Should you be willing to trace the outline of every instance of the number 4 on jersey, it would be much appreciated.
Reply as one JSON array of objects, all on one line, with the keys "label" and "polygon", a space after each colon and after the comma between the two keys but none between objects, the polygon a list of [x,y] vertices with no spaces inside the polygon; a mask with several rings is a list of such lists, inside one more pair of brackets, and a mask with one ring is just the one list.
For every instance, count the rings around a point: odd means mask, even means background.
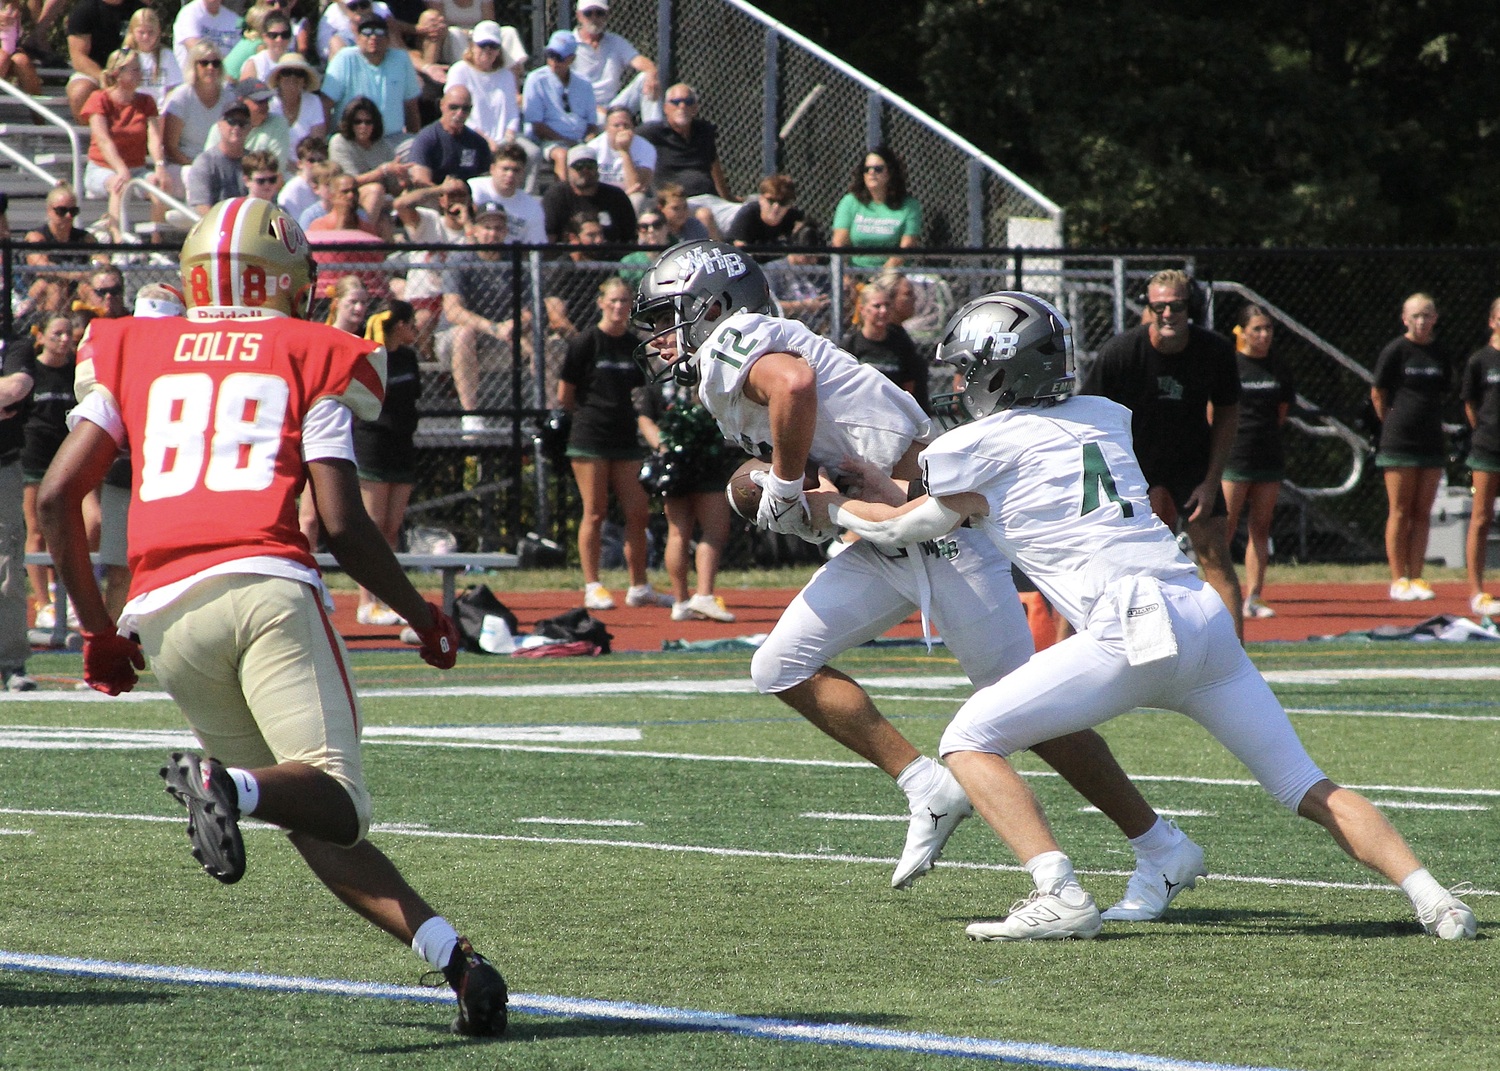
[{"label": "number 4 on jersey", "polygon": [[1124,517],[1133,517],[1133,506],[1118,495],[1114,478],[1110,472],[1098,443],[1086,443],[1082,448],[1083,476],[1083,495],[1080,516],[1084,516],[1099,508],[1101,489],[1106,498],[1120,506]]}]

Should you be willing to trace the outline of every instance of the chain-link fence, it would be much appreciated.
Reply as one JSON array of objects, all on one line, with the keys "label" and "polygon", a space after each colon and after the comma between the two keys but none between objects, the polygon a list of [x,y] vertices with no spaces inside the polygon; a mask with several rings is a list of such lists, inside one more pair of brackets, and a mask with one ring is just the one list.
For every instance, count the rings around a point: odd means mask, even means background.
[{"label": "chain-link fence", "polygon": [[[1381,347],[1401,332],[1399,306],[1416,289],[1434,294],[1443,315],[1439,335],[1455,365],[1486,340],[1488,303],[1500,289],[1500,250],[1209,250],[1148,254],[949,250],[944,256],[910,255],[903,271],[914,286],[914,309],[904,326],[928,356],[944,323],[967,299],[998,289],[1027,289],[1056,301],[1072,322],[1082,365],[1115,333],[1140,321],[1145,280],[1163,267],[1185,267],[1205,284],[1204,320],[1226,334],[1245,300],[1266,304],[1278,324],[1274,352],[1295,378],[1300,403],[1287,434],[1289,474],[1275,528],[1276,554],[1282,560],[1367,560],[1379,558],[1386,503],[1378,472],[1370,466],[1369,371]],[[639,274],[610,260],[578,262],[546,250],[509,246],[478,253],[448,249],[443,295],[502,325],[501,338],[468,336],[436,308],[434,330],[422,340],[421,462],[410,514],[412,525],[454,533],[460,550],[515,549],[529,531],[570,546],[578,505],[566,463],[543,448],[547,413],[557,396],[557,377],[570,338],[597,322],[599,284],[618,271],[633,285]],[[774,291],[790,313],[835,339],[849,330],[858,287],[869,278],[826,250],[765,265]],[[357,270],[376,294],[403,293],[415,247],[376,249],[373,259],[340,262],[332,251],[320,252],[322,281]],[[176,254],[135,246],[108,253],[125,276],[127,299],[148,282],[176,282]],[[0,245],[20,331],[30,326],[25,297],[37,275],[20,254],[49,247]],[[737,542],[740,560],[777,560],[789,551]],[[1448,470],[1453,487],[1466,487],[1467,470],[1457,461]],[[944,372],[933,368],[931,389],[942,389]],[[1461,414],[1455,397],[1450,416],[1456,426]]]}]

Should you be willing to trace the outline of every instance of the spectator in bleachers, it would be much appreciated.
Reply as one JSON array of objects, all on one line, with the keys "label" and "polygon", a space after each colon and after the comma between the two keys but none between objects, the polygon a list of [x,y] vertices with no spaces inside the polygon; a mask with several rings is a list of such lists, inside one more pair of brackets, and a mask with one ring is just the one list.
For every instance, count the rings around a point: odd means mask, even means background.
[{"label": "spectator in bleachers", "polygon": [[339,130],[329,141],[329,159],[346,173],[354,177],[360,189],[360,206],[368,217],[384,214],[386,194],[397,195],[412,185],[409,167],[397,160],[394,144],[384,136],[383,116],[373,102],[365,98],[354,98],[338,123]]},{"label": "spectator in bleachers", "polygon": [[138,0],[78,0],[69,11],[66,26],[69,61],[72,71],[65,90],[71,112],[76,122],[85,123],[80,110],[94,91],[100,89],[103,68],[110,55],[121,46],[127,22],[136,10],[144,5]]},{"label": "spectator in bleachers", "polygon": [[23,31],[25,11],[19,0],[0,0],[0,78],[13,83],[25,93],[35,95],[41,91],[42,83],[33,59],[23,48]]},{"label": "spectator in bleachers", "polygon": [[323,138],[313,135],[302,140],[295,151],[298,172],[284,184],[277,197],[278,204],[295,219],[300,219],[303,212],[313,205],[319,203],[318,195],[313,187],[313,170],[315,166],[327,161],[327,142]]},{"label": "spectator in bleachers", "polygon": [[895,288],[892,280],[876,279],[865,284],[860,293],[857,325],[849,330],[840,341],[840,347],[863,363],[876,368],[899,387],[916,398],[924,410],[928,411],[927,364],[904,329],[890,323],[889,315]]},{"label": "spectator in bleachers", "polygon": [[540,145],[543,156],[550,161],[557,179],[565,185],[568,179],[567,155],[569,149],[591,137],[598,131],[593,85],[571,74],[571,67],[576,55],[577,41],[571,32],[559,30],[550,36],[545,52],[545,64],[527,75],[523,90],[523,113],[529,136]]},{"label": "spectator in bleachers", "polygon": [[666,220],[657,206],[648,202],[637,215],[637,244],[645,248],[628,253],[621,258],[620,276],[633,287],[637,285],[659,250],[666,246]]},{"label": "spectator in bleachers", "polygon": [[248,55],[242,57],[237,65],[226,56],[226,71],[230,77],[243,81],[259,81],[270,84],[270,71],[287,55],[300,55],[293,46],[295,33],[291,19],[283,7],[267,5],[264,1],[252,8],[252,15],[247,17],[247,27],[256,12],[263,10],[257,37]]},{"label": "spectator in bleachers", "polygon": [[488,174],[492,156],[488,140],[465,124],[474,107],[470,91],[464,85],[455,85],[445,91],[441,100],[441,115],[437,122],[423,128],[412,141],[409,153],[411,176],[416,185],[438,185],[451,176],[465,181]]},{"label": "spectator in bleachers", "polygon": [[267,83],[275,94],[270,103],[271,114],[282,118],[289,123],[289,134],[293,155],[305,139],[312,136],[324,141],[327,130],[327,114],[324,100],[318,92],[322,78],[299,53],[289,52],[272,67]]},{"label": "spectator in bleachers", "polygon": [[245,151],[241,159],[241,169],[248,196],[275,202],[281,187],[282,181],[278,158],[271,152],[265,150]]},{"label": "spectator in bleachers", "polygon": [[488,426],[486,419],[472,411],[480,407],[482,362],[492,365],[509,359],[512,333],[510,279],[495,267],[502,258],[499,247],[507,231],[505,211],[496,203],[487,202],[476,205],[469,235],[477,248],[471,257],[450,260],[443,273],[443,318],[447,326],[439,332],[436,348],[439,359],[449,361],[456,393],[465,414],[461,419],[461,429],[466,433],[483,432]]},{"label": "spectator in bleachers", "polygon": [[[884,145],[865,153],[855,170],[849,190],[836,206],[832,243],[833,247],[914,247],[919,243],[922,224],[921,205],[907,191],[904,167],[898,157]],[[852,265],[863,268],[895,268],[903,262],[899,255],[855,255],[850,258]]]},{"label": "spectator in bleachers", "polygon": [[[83,106],[82,114],[89,126],[90,135],[84,192],[95,197],[108,197],[107,220],[115,241],[122,240],[122,203],[132,178],[142,178],[155,187],[166,189],[169,184],[166,170],[161,121],[153,97],[138,90],[143,70],[137,53],[121,49],[110,55],[102,73],[103,88],[96,91]],[[159,221],[164,213],[161,205],[152,200],[152,216]]]},{"label": "spectator in bleachers", "polygon": [[[647,121],[659,119],[662,113],[657,66],[624,37],[605,28],[609,14],[607,0],[578,0],[577,9],[578,22],[575,32],[578,47],[573,72],[594,86],[599,118],[603,119],[611,106],[620,105]],[[627,71],[636,72],[630,82],[621,87]]]},{"label": "spectator in bleachers", "polygon": [[487,139],[493,153],[503,145],[517,141],[521,125],[518,84],[515,74],[506,64],[502,30],[495,22],[482,22],[475,28],[473,38],[459,60],[447,70],[446,87],[464,86],[469,90],[474,106],[466,124]]},{"label": "spectator in bleachers", "polygon": [[[468,244],[472,205],[469,184],[451,176],[439,185],[417,186],[396,197],[394,205],[397,216],[404,228],[408,242],[414,245],[445,244]],[[446,250],[413,253],[406,277],[405,300],[414,307],[414,324],[421,350],[429,353],[438,320],[441,314],[443,289],[441,271],[448,258]],[[437,208],[427,207],[434,202]]]},{"label": "spectator in bleachers", "polygon": [[379,218],[362,213],[359,202],[360,186],[355,176],[340,171],[328,181],[330,200],[327,212],[311,220],[305,229],[310,233],[318,231],[359,231],[374,237],[383,239],[388,236],[381,228]]},{"label": "spectator in bleachers", "polygon": [[717,152],[717,130],[714,124],[699,118],[700,99],[691,85],[677,83],[666,91],[663,120],[645,123],[637,133],[657,149],[656,181],[679,184],[685,192],[690,206],[714,237],[727,228],[739,206],[731,192]]},{"label": "spectator in bleachers", "polygon": [[494,0],[428,0],[430,5],[441,10],[449,24],[466,32],[472,32],[484,21],[496,21],[497,15]]},{"label": "spectator in bleachers", "polygon": [[126,308],[124,278],[120,270],[112,265],[101,265],[96,267],[79,286],[77,305],[95,317],[114,318],[125,315]]},{"label": "spectator in bleachers", "polygon": [[656,198],[658,209],[665,219],[667,228],[667,244],[674,244],[681,241],[706,240],[711,237],[710,231],[702,221],[693,215],[688,205],[687,195],[681,186],[676,183],[656,182]]},{"label": "spectator in bleachers", "polygon": [[629,108],[623,105],[613,105],[607,109],[604,130],[588,143],[599,163],[600,181],[623,189],[638,212],[650,196],[657,154],[653,145],[636,135],[635,120]]},{"label": "spectator in bleachers", "polygon": [[326,160],[315,164],[311,167],[308,181],[314,198],[302,210],[297,217],[299,225],[306,231],[312,221],[331,211],[333,202],[332,183],[335,178],[346,173],[337,163],[331,160]]},{"label": "spectator in bleachers", "polygon": [[418,77],[421,87],[418,103],[419,118],[424,129],[440,117],[439,102],[450,67],[461,58],[468,41],[462,30],[449,26],[441,9],[429,7],[421,11],[417,18],[414,32],[408,43],[407,51]]},{"label": "spectator in bleachers", "polygon": [[163,44],[160,18],[152,8],[142,8],[131,15],[121,47],[133,49],[141,59],[143,74],[141,91],[149,94],[156,100],[159,112],[164,113],[167,95],[184,81],[182,69],[173,50]]},{"label": "spectator in bleachers", "polygon": [[386,3],[369,0],[331,0],[322,10],[318,26],[315,45],[317,56],[325,66],[342,50],[356,45],[358,41],[358,26],[363,19],[372,14],[386,20],[391,17],[391,11]]},{"label": "spectator in bleachers", "polygon": [[331,121],[338,122],[351,102],[362,97],[374,102],[382,119],[383,135],[393,153],[404,139],[403,131],[415,134],[421,127],[416,101],[420,95],[420,84],[408,54],[403,48],[391,48],[387,20],[370,14],[359,22],[357,48],[342,50],[330,60],[323,82],[322,93],[331,103]]},{"label": "spectator in bleachers", "polygon": [[[226,77],[232,82],[245,78],[244,69],[249,60],[264,47],[264,29],[267,18],[274,14],[281,16],[281,0],[256,0],[245,13],[238,40],[224,54]],[[290,38],[290,31],[288,27],[288,42]]]},{"label": "spectator in bleachers", "polygon": [[[581,210],[570,216],[566,223],[563,236],[566,243],[571,246],[597,246],[605,244],[606,238],[603,224],[597,213],[590,210]],[[570,254],[571,259],[579,263],[595,261],[595,255],[582,250],[576,250]]]},{"label": "spectator in bleachers", "polygon": [[186,172],[187,203],[201,214],[223,199],[245,195],[247,191],[241,165],[251,120],[250,108],[243,102],[236,101],[226,109],[216,125],[215,144],[202,152]]},{"label": "spectator in bleachers", "polygon": [[488,177],[470,179],[469,185],[474,203],[496,202],[504,209],[507,219],[507,242],[540,245],[547,242],[544,211],[541,199],[520,188],[527,166],[527,153],[518,143],[500,146],[495,153]]},{"label": "spectator in bleachers", "polygon": [[[274,153],[281,164],[290,167],[292,159],[290,128],[285,117],[272,113],[271,104],[275,94],[263,83],[242,83],[239,88],[240,102],[247,106],[250,116],[250,126],[246,134],[245,151],[260,150]],[[207,138],[206,148],[212,149],[217,142],[218,127]]]},{"label": "spectator in bleachers", "polygon": [[597,216],[607,242],[625,244],[635,239],[635,212],[628,196],[619,187],[600,183],[598,165],[589,146],[577,145],[567,151],[567,181],[550,187],[543,196],[542,200],[548,238],[554,242],[564,242],[569,219],[579,212],[592,212]]},{"label": "spectator in bleachers", "polygon": [[630,328],[632,289],[616,276],[600,284],[593,302],[598,308],[598,322],[571,340],[558,384],[557,404],[572,415],[567,452],[583,505],[578,534],[578,550],[585,583],[585,606],[593,611],[614,609],[615,601],[599,579],[602,533],[612,495],[624,515],[625,560],[630,583],[625,602],[630,607],[672,607],[672,597],[653,590],[647,577],[647,527],[651,505],[638,477],[646,452],[639,439],[643,421],[645,378],[633,355],[640,340]]},{"label": "spectator in bleachers", "polygon": [[[361,497],[367,512],[393,550],[397,549],[405,513],[417,476],[417,453],[413,439],[419,423],[418,402],[422,393],[413,309],[408,302],[394,299],[386,310],[368,318],[364,337],[386,347],[386,379],[384,400],[379,416],[373,420],[355,419],[353,426],[353,440]],[[356,615],[358,623],[382,626],[404,624],[404,619],[362,586]]]},{"label": "spectator in bleachers", "polygon": [[759,185],[756,199],[743,205],[735,215],[725,237],[737,246],[755,247],[788,244],[795,228],[804,218],[803,212],[794,206],[796,191],[794,181],[786,174],[774,174],[763,179]]},{"label": "spectator in bleachers", "polygon": [[[29,287],[26,302],[14,311],[18,319],[37,313],[46,314],[67,311],[79,284],[85,277],[90,255],[86,253],[40,252],[26,255],[26,265],[33,270],[41,269]],[[46,195],[46,219],[41,227],[25,234],[27,243],[58,243],[81,246],[94,246],[97,240],[87,229],[78,226],[79,204],[76,193],[68,183],[58,183]]]},{"label": "spectator in bleachers", "polygon": [[70,5],[70,0],[25,0],[25,9],[28,16],[28,30],[23,43],[42,66],[59,65],[61,60],[52,49],[51,38],[52,27]]},{"label": "spectator in bleachers", "polygon": [[218,50],[212,43],[200,42],[190,50],[189,65],[185,70],[186,82],[168,93],[163,120],[163,136],[169,175],[174,192],[181,193],[184,181],[182,173],[203,152],[209,135],[229,104],[236,99],[224,81],[222,60]]},{"label": "spectator in bleachers", "polygon": [[827,333],[831,327],[829,311],[831,303],[828,272],[821,264],[822,258],[805,250],[823,245],[823,238],[815,224],[805,221],[794,227],[789,243],[791,247],[785,258],[764,264],[764,272],[773,295],[780,305],[783,316],[800,320],[817,333]]},{"label": "spectator in bleachers", "polygon": [[173,25],[173,47],[180,65],[186,70],[192,47],[201,40],[213,44],[221,57],[228,55],[241,40],[241,18],[237,13],[223,6],[222,0],[190,0],[179,9]]}]

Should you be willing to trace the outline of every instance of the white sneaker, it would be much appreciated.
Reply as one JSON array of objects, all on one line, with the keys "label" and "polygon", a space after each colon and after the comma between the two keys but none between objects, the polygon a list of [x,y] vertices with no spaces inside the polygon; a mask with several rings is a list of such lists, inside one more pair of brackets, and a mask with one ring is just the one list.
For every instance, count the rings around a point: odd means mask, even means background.
[{"label": "white sneaker", "polygon": [[587,610],[612,610],[616,605],[610,592],[601,586],[594,586],[585,589],[584,605]]},{"label": "white sneaker", "polygon": [[1389,598],[1394,601],[1413,601],[1419,597],[1414,593],[1411,580],[1403,577],[1395,581],[1390,585]]},{"label": "white sneaker", "polygon": [[1102,913],[1103,919],[1111,921],[1152,921],[1160,918],[1177,895],[1185,889],[1194,888],[1198,878],[1207,876],[1203,850],[1185,834],[1176,845],[1157,856],[1140,860],[1129,881],[1123,898]]},{"label": "white sneaker", "polygon": [[[1477,931],[1477,921],[1471,909],[1450,892],[1429,915],[1419,915],[1419,920],[1427,933],[1435,935],[1444,940],[1469,940],[1475,938]],[[1463,891],[1471,886],[1457,886],[1454,891]]]},{"label": "white sneaker", "polygon": [[392,609],[380,603],[359,606],[356,613],[357,622],[361,624],[382,627],[390,627],[407,624],[405,619]]},{"label": "white sneaker", "polygon": [[1274,609],[1270,607],[1258,596],[1251,596],[1244,601],[1242,617],[1246,619],[1265,619],[1275,617],[1276,613]]},{"label": "white sneaker", "polygon": [[1091,895],[1076,883],[1071,882],[1055,893],[1045,894],[1038,890],[1012,906],[1009,915],[1003,919],[974,922],[966,928],[967,935],[975,941],[1000,941],[1093,939],[1102,929],[1101,916]]},{"label": "white sneaker", "polygon": [[1435,599],[1436,593],[1425,579],[1415,578],[1410,581],[1409,588],[1412,601],[1427,601]]},{"label": "white sneaker", "polygon": [[53,629],[56,625],[56,613],[54,604],[47,604],[37,608],[34,620],[34,627],[40,629]]},{"label": "white sneaker", "polygon": [[892,888],[908,889],[918,878],[929,872],[940,857],[945,844],[958,824],[973,813],[972,805],[954,776],[946,767],[939,765],[942,780],[936,789],[921,799],[912,801],[910,810],[911,816],[904,849],[892,878]]},{"label": "white sneaker", "polygon": [[673,597],[665,593],[655,591],[649,583],[641,586],[632,586],[627,590],[626,603],[628,607],[673,607],[674,603]]},{"label": "white sneaker", "polygon": [[1470,601],[1471,612],[1481,616],[1490,617],[1500,616],[1500,600],[1485,593],[1481,592],[1474,595]]},{"label": "white sneaker", "polygon": [[[727,610],[722,597],[707,595],[695,595],[682,603],[676,603],[673,607],[673,620],[706,619],[729,623],[733,622],[737,619],[734,613]],[[682,616],[678,616],[680,607]]]}]

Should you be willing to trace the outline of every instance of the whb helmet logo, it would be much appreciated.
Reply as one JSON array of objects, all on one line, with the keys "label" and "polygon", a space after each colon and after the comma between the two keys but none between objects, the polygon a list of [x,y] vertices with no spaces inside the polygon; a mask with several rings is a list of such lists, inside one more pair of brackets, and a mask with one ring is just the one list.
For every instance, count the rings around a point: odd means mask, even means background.
[{"label": "whb helmet logo", "polygon": [[993,346],[989,353],[990,358],[1008,359],[1015,356],[1018,350],[1020,339],[1016,330],[1030,317],[1026,311],[1006,306],[1008,310],[1017,314],[1008,325],[1003,325],[995,314],[1000,311],[990,304],[978,309],[963,319],[947,341],[951,344],[960,343],[973,343],[993,338]]},{"label": "whb helmet logo", "polygon": [[740,253],[714,248],[708,249],[695,248],[685,251],[690,270],[722,271],[728,274],[730,278],[736,278],[746,273],[748,269],[744,259]]}]

